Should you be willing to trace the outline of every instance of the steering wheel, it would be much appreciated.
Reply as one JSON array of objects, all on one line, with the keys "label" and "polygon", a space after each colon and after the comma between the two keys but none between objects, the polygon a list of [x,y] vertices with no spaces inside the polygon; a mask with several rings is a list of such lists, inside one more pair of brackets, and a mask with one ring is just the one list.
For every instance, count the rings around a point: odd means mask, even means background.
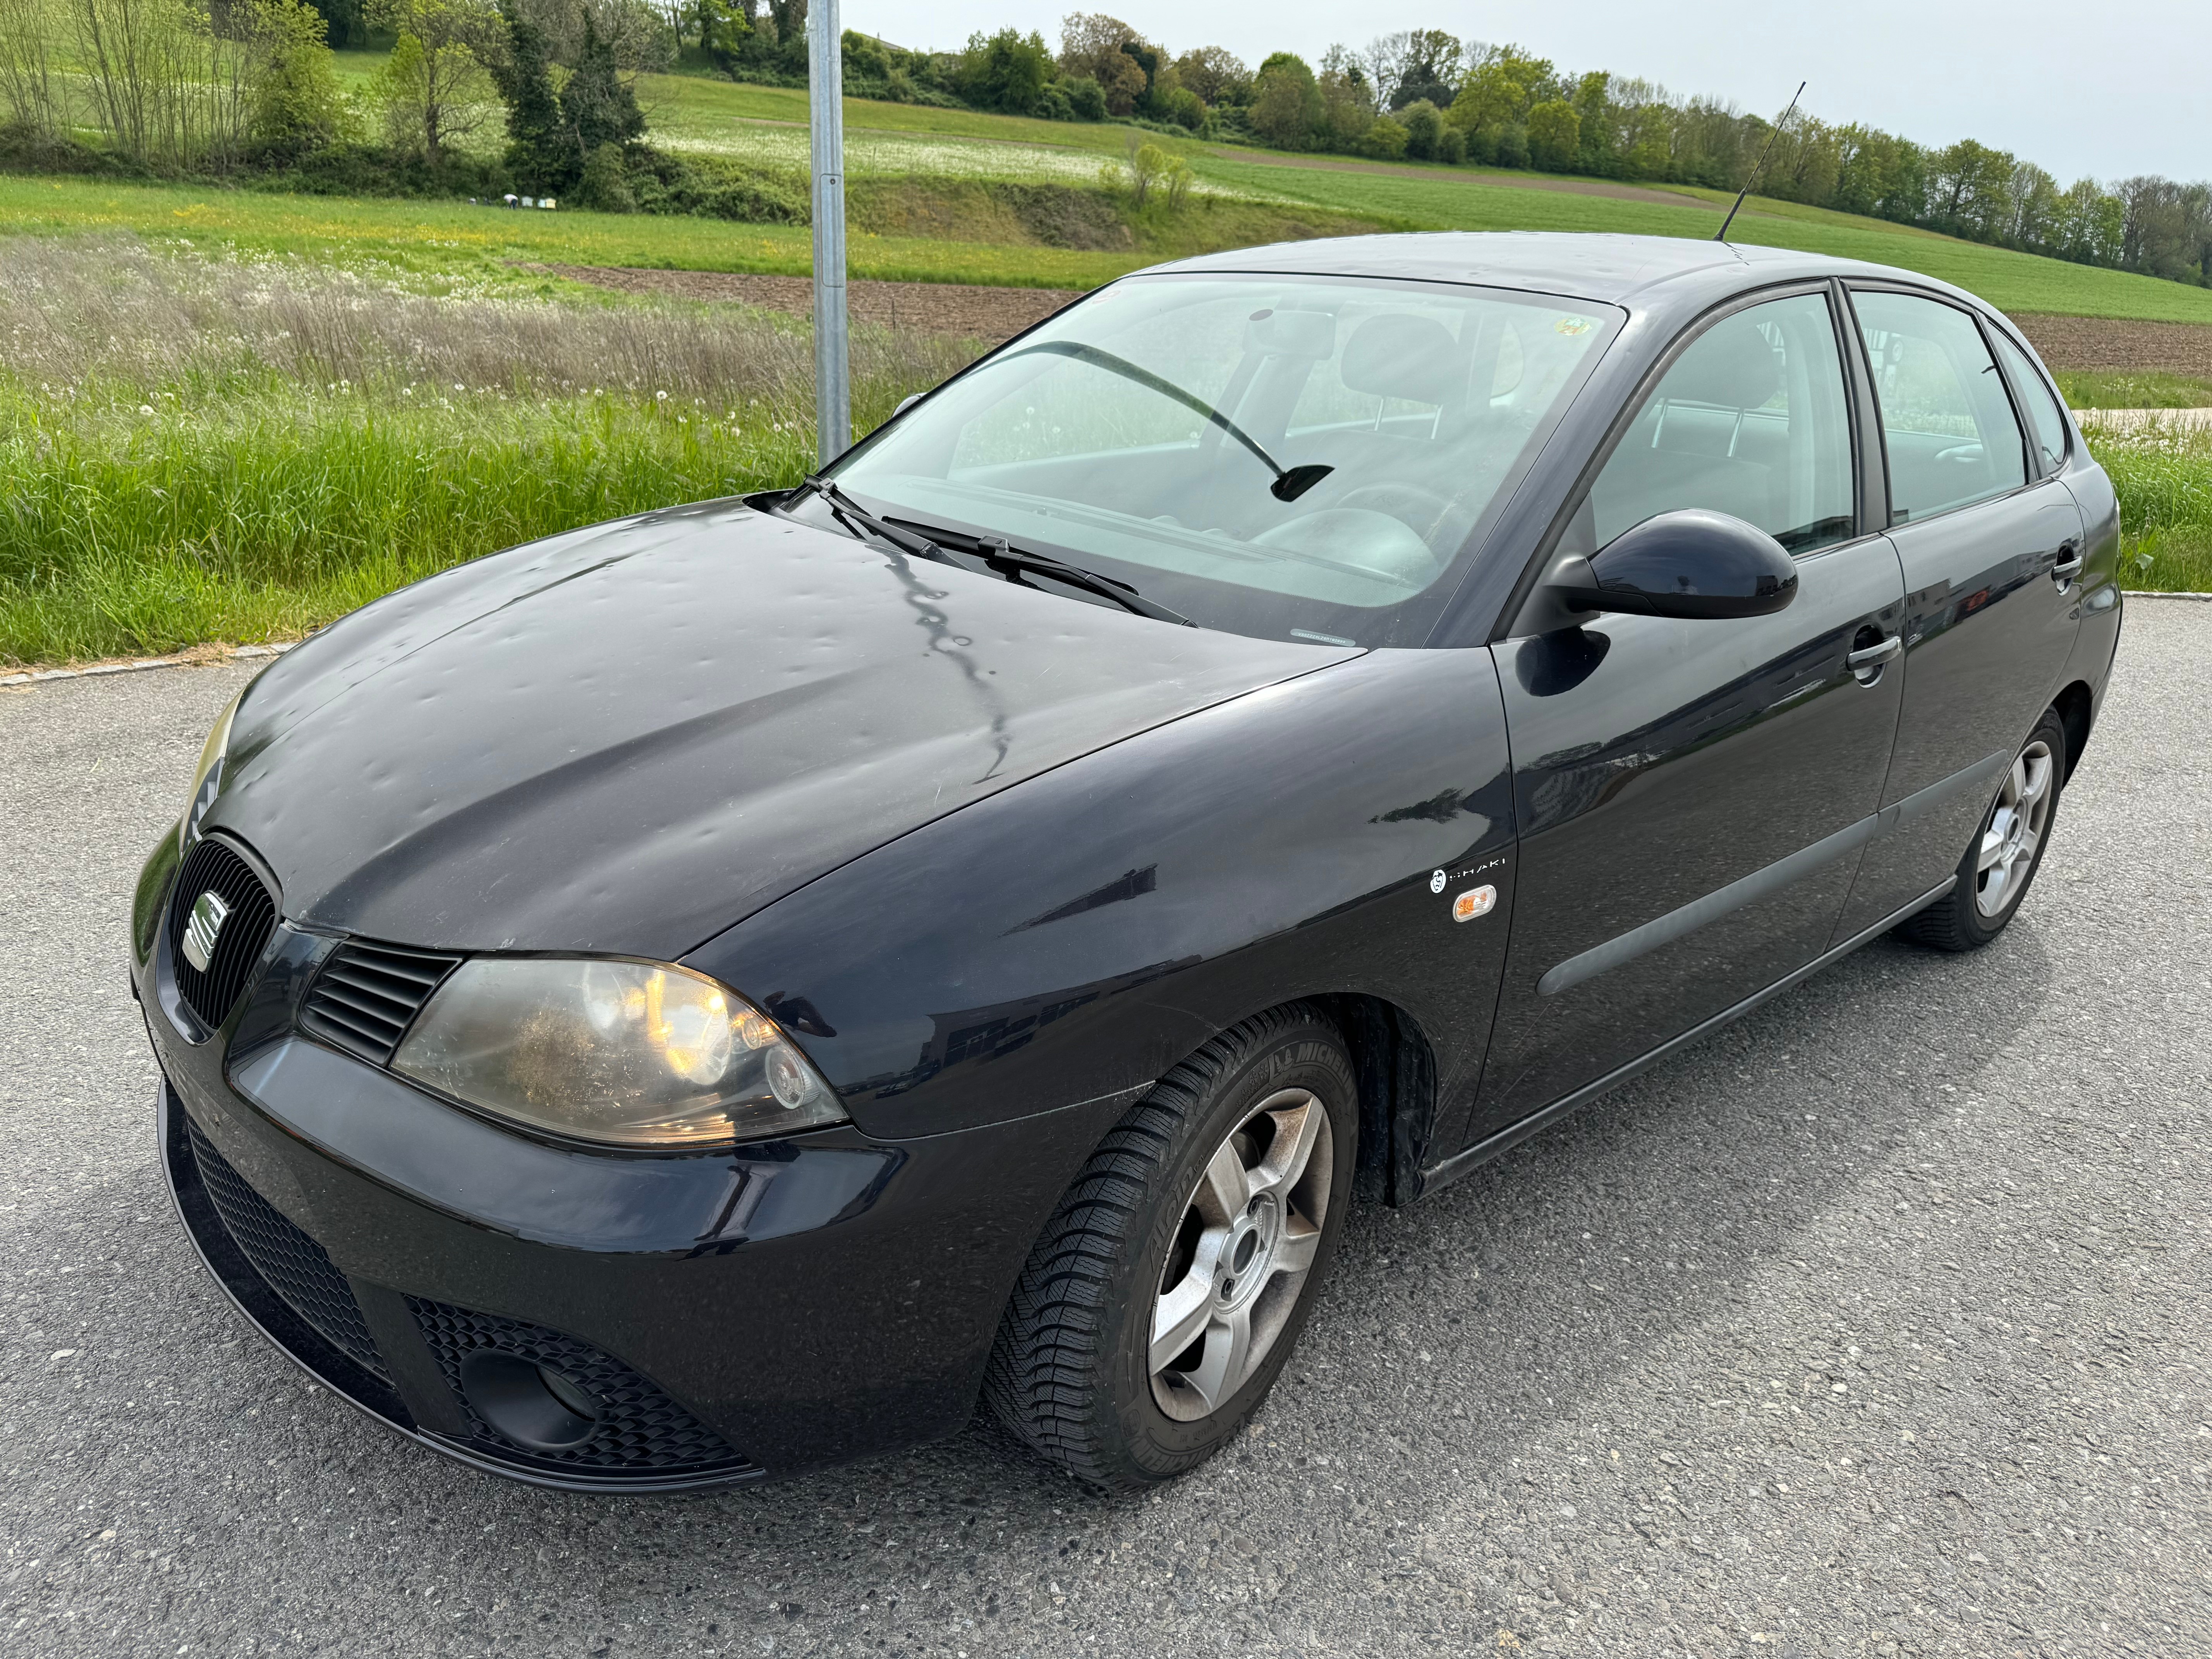
[{"label": "steering wheel", "polygon": [[1336,507],[1381,512],[1401,521],[1428,543],[1455,506],[1450,499],[1422,486],[1401,481],[1387,481],[1363,485],[1348,491],[1334,504]]}]

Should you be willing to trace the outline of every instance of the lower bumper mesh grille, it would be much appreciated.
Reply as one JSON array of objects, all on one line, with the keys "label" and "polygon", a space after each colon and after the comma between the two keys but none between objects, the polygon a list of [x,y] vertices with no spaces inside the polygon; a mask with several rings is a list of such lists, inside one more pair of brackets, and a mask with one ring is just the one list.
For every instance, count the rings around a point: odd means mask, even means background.
[{"label": "lower bumper mesh grille", "polygon": [[513,1455],[514,1448],[475,1412],[462,1385],[461,1363],[474,1350],[495,1350],[515,1354],[571,1379],[599,1402],[601,1413],[591,1437],[571,1449],[522,1453],[535,1462],[577,1470],[664,1475],[744,1471],[752,1466],[722,1439],[653,1384],[623,1363],[579,1340],[534,1324],[409,1296],[408,1304],[476,1437]]},{"label": "lower bumper mesh grille", "polygon": [[185,1121],[193,1157],[208,1195],[226,1231],[271,1291],[325,1340],[388,1387],[391,1382],[349,1285],[319,1244],[272,1206],[234,1169],[187,1115]]}]

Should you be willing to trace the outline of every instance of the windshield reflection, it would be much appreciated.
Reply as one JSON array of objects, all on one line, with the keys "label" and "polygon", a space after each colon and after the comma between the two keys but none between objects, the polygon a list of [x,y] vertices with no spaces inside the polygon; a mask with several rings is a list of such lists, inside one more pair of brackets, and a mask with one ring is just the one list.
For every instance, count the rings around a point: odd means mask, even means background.
[{"label": "windshield reflection", "polygon": [[1620,319],[1613,307],[1457,285],[1296,276],[1165,276],[1127,279],[1094,295],[974,368],[849,453],[829,471],[840,488],[892,523],[977,545],[1000,539],[1127,585],[1204,625],[1276,639],[1419,644],[1479,523]]}]

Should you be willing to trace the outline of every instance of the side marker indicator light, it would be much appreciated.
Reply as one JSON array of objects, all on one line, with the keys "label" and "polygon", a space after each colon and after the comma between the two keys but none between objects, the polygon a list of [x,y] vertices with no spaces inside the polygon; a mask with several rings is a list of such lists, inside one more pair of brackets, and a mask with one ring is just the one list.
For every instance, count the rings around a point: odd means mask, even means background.
[{"label": "side marker indicator light", "polygon": [[1453,902],[1452,913],[1455,922],[1466,922],[1487,914],[1496,906],[1497,892],[1493,885],[1486,884],[1457,895]]}]

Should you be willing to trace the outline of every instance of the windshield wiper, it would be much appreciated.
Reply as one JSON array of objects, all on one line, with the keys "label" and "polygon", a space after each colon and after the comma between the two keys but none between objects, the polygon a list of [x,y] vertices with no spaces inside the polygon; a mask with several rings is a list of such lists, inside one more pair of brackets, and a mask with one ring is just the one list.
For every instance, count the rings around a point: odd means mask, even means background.
[{"label": "windshield wiper", "polygon": [[1039,353],[1060,356],[1096,366],[1156,392],[1196,412],[1243,446],[1275,475],[1269,492],[1285,502],[1294,501],[1335,469],[1331,465],[1309,464],[1285,469],[1229,417],[1177,386],[1115,355],[1077,342],[1046,340],[1008,354],[1009,358]]},{"label": "windshield wiper", "polygon": [[805,487],[811,490],[848,530],[866,531],[906,553],[956,565],[958,562],[931,539],[915,532],[889,524],[860,508],[840,487],[826,478],[811,476],[805,480]]},{"label": "windshield wiper", "polygon": [[[1198,626],[1179,612],[1143,598],[1133,586],[1047,556],[1014,549],[1002,538],[980,538],[974,547],[959,550],[982,562],[993,573],[1011,580],[1018,572],[1045,576],[1110,601],[1135,614],[1190,627]],[[962,559],[917,530],[876,517],[858,506],[838,485],[825,477],[808,477],[804,483],[848,530],[863,530],[906,552],[966,569]]]},{"label": "windshield wiper", "polygon": [[1041,575],[1089,592],[1118,605],[1134,614],[1189,627],[1198,626],[1187,617],[1158,603],[1145,599],[1133,586],[1048,556],[1013,548],[1002,538],[981,538],[973,553],[994,571],[1012,580],[1018,573]]},{"label": "windshield wiper", "polygon": [[1016,548],[1001,537],[970,537],[961,534],[953,542],[958,554],[981,561],[989,570],[1016,585],[1029,586],[1018,580],[1021,574],[1040,575],[1099,597],[1138,615],[1193,628],[1200,626],[1181,613],[1142,596],[1132,585],[1044,554]]}]

